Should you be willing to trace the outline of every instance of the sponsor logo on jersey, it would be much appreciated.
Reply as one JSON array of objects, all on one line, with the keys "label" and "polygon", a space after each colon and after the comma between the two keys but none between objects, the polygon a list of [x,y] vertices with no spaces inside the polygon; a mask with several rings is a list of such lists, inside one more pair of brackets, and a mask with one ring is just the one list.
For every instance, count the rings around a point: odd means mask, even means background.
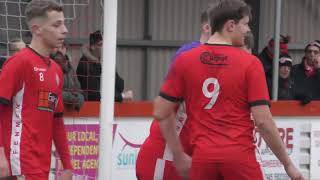
[{"label": "sponsor logo on jersey", "polygon": [[46,72],[48,70],[44,68],[34,67],[34,71],[36,72],[40,71],[38,72]]},{"label": "sponsor logo on jersey", "polygon": [[57,95],[51,92],[43,91],[39,91],[39,95],[38,108],[40,110],[46,111],[53,112],[57,104],[58,100],[58,99]]},{"label": "sponsor logo on jersey", "polygon": [[213,54],[209,52],[203,52],[200,56],[200,61],[204,64],[215,66],[223,66],[227,65],[227,63],[228,57],[223,54]]}]

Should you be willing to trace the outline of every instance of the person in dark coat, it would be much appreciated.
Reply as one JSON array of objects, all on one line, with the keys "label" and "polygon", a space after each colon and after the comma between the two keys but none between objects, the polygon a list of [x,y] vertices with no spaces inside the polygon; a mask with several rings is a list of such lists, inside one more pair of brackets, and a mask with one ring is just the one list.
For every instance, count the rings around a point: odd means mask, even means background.
[{"label": "person in dark coat", "polygon": [[80,111],[81,108],[84,102],[84,97],[82,93],[81,86],[76,76],[75,70],[72,68],[69,57],[68,55],[63,53],[63,51],[58,51],[51,54],[51,58],[56,61],[61,68],[63,72],[64,76],[64,80],[63,91],[62,90],[64,105],[65,109],[69,110],[73,110]]},{"label": "person in dark coat", "polygon": [[302,59],[301,63],[293,66],[291,74],[294,82],[295,98],[296,100],[300,100],[302,104],[307,104],[312,100],[320,100],[320,72],[317,61],[317,58],[320,54],[320,43],[319,41],[315,41],[310,43],[305,47],[305,55]]},{"label": "person in dark coat", "polygon": [[292,59],[290,55],[288,55],[284,54],[286,55],[281,55],[279,61],[279,72],[278,91],[278,99],[281,100],[293,100],[294,98],[293,80],[292,79],[290,76],[290,74],[292,66]]},{"label": "person in dark coat", "polygon": [[133,94],[132,90],[124,91],[124,81],[119,75],[117,71],[116,71],[115,88],[115,101],[117,102],[121,102],[131,100],[133,99]]},{"label": "person in dark coat", "polygon": [[87,101],[100,101],[100,85],[101,69],[101,65],[100,61],[101,57],[102,41],[102,36],[100,32],[101,31],[97,31],[91,34],[90,35],[90,45],[89,50],[90,54],[94,55],[99,60],[94,60],[92,59],[84,53],[83,54],[83,55],[80,59],[77,69],[77,73],[78,79],[84,92],[86,102]]},{"label": "person in dark coat", "polygon": [[[264,69],[266,77],[267,84],[270,97],[271,97],[272,91],[272,83],[273,65],[274,47],[274,39],[270,39],[268,44],[258,56],[259,60],[262,62]],[[280,55],[287,54],[288,54],[288,45],[287,45],[290,41],[290,36],[282,36],[281,34],[280,45]]]},{"label": "person in dark coat", "polygon": [[[90,34],[90,41],[89,46],[85,45],[82,47],[82,51],[83,55],[80,60],[78,65],[77,72],[78,78],[85,95],[85,100],[90,101],[100,101],[101,96],[100,93],[100,88],[101,66],[101,53],[103,40],[100,30]],[[130,90],[124,92],[124,81],[119,75],[116,70],[115,89],[115,102],[121,102],[125,100],[133,100],[133,92]]]}]

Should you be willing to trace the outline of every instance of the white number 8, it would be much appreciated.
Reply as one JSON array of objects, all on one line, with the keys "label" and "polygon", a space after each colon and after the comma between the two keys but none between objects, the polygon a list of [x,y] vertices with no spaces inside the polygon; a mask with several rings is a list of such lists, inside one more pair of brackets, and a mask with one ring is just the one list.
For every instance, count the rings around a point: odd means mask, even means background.
[{"label": "white number 8", "polygon": [[[202,91],[205,97],[210,98],[211,98],[210,102],[205,106],[205,109],[211,109],[215,103],[218,97],[220,90],[220,86],[218,80],[219,79],[213,78],[209,78],[205,80],[203,84]],[[209,92],[208,90],[208,86],[213,83],[214,87],[213,91]]]},{"label": "white number 8", "polygon": [[39,75],[40,81],[44,81],[44,76],[42,72],[40,72]]}]

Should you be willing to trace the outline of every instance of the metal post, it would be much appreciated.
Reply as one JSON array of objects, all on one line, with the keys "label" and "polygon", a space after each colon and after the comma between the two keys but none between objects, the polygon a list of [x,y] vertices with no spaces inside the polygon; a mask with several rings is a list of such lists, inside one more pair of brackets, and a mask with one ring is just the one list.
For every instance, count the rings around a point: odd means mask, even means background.
[{"label": "metal post", "polygon": [[103,57],[102,65],[101,88],[101,95],[100,118],[100,125],[99,152],[98,180],[111,180],[112,176],[112,134],[114,118],[114,109],[115,73],[116,57],[117,19],[117,0],[105,0],[104,3],[103,42],[103,48],[102,59]]},{"label": "metal post", "polygon": [[[150,63],[149,62],[148,55],[149,57],[149,49],[147,46],[141,49],[143,49],[143,67],[142,74],[143,78],[144,88],[142,88],[142,99],[144,100],[148,99],[149,85],[149,81],[150,77],[148,74],[148,67]],[[144,27],[143,40],[151,40],[150,29],[150,0],[144,0]]]},{"label": "metal post", "polygon": [[275,0],[276,2],[276,12],[275,25],[274,44],[274,48],[273,67],[273,71],[272,96],[272,100],[277,100],[278,98],[278,85],[279,67],[279,50],[280,34],[281,16],[281,4],[282,0]]}]

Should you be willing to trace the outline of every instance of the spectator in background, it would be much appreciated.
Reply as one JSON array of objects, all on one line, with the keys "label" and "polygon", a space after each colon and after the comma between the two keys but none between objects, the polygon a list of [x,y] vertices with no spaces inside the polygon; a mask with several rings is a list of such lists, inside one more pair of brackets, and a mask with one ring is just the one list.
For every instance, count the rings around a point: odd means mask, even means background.
[{"label": "spectator in background", "polygon": [[[263,65],[266,77],[269,94],[270,98],[271,97],[272,89],[272,84],[273,64],[274,46],[274,39],[270,39],[268,44],[259,55],[258,57],[262,63]],[[290,36],[285,36],[281,35],[280,42],[280,55],[284,54],[288,54],[288,47],[287,45],[290,41]]]},{"label": "spectator in background", "polygon": [[24,41],[22,39],[18,38],[16,38],[12,39],[9,43],[9,55],[12,55],[17,52],[26,47],[26,45]]},{"label": "spectator in background", "polygon": [[[67,53],[67,49],[65,44],[63,44],[60,48],[56,48],[52,51],[51,56],[52,58],[54,54],[55,55],[59,50],[65,57],[66,55],[66,57],[70,62],[71,60],[71,59],[69,55]],[[52,59],[54,59],[53,57]]]},{"label": "spectator in background", "polygon": [[[9,54],[10,56],[17,52],[26,47],[26,45],[22,39],[18,38],[15,38],[11,40],[8,45],[9,50]],[[0,57],[0,71],[1,73],[1,69],[3,64],[6,59],[5,57]]]},{"label": "spectator in background", "polygon": [[131,90],[124,91],[124,81],[119,75],[117,71],[116,71],[115,88],[115,101],[117,102],[121,102],[126,101],[133,100],[133,91]]},{"label": "spectator in background", "polygon": [[[318,70],[316,71],[320,71],[320,54],[319,54],[315,56],[315,58],[314,67]],[[320,76],[320,73],[317,73],[317,76]]]},{"label": "spectator in background", "polygon": [[77,78],[75,70],[72,68],[69,57],[66,54],[66,49],[64,45],[63,47],[58,49],[54,52],[51,54],[51,58],[54,59],[61,68],[63,72],[64,76],[63,94],[63,98],[64,104],[65,109],[72,110],[80,111],[81,108],[84,102],[84,97],[82,93],[80,84]]},{"label": "spectator in background", "polygon": [[302,59],[301,63],[293,66],[292,68],[292,72],[291,73],[294,85],[295,97],[296,100],[300,100],[303,105],[308,103],[312,100],[319,100],[320,98],[320,74],[319,69],[317,65],[317,57],[320,53],[320,41],[316,41],[309,43],[305,48],[305,55]]},{"label": "spectator in background", "polygon": [[[85,99],[89,101],[100,101],[100,87],[101,65],[101,53],[103,40],[100,30],[90,34],[90,42],[89,46],[83,44],[82,51],[83,55],[79,62],[77,70],[77,74],[82,88],[85,92]],[[134,99],[133,98],[133,94],[132,90],[124,91],[124,81],[119,75],[116,70],[115,89],[115,101],[120,102]]]},{"label": "spectator in background", "polygon": [[293,84],[293,82],[290,76],[290,74],[292,66],[292,59],[290,55],[281,55],[279,61],[279,72],[278,91],[278,99],[281,100],[290,100],[294,99]]},{"label": "spectator in background", "polygon": [[85,95],[85,100],[92,101],[100,101],[100,84],[101,68],[101,64],[100,62],[101,58],[102,40],[102,36],[100,31],[95,31],[97,32],[91,33],[89,38],[90,40],[90,45],[88,51],[89,52],[83,51],[83,55],[80,59],[79,64],[77,68],[77,72],[78,78]]}]

